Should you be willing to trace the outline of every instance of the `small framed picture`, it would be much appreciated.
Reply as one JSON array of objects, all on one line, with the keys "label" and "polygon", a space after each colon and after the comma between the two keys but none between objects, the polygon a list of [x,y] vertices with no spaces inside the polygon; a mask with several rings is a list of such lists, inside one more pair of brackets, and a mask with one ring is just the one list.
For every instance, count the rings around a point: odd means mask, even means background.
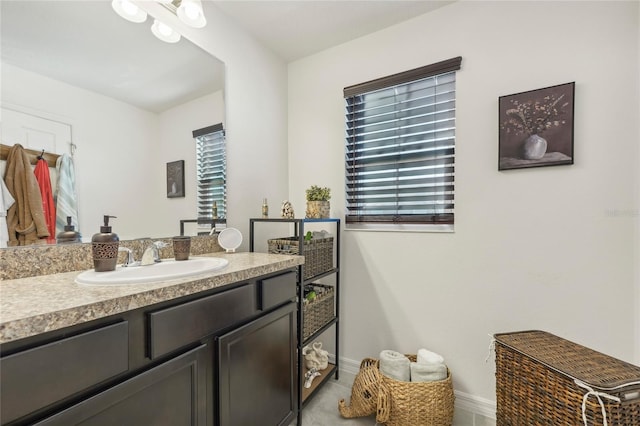
[{"label": "small framed picture", "polygon": [[177,160],[179,161],[168,162],[166,166],[167,182],[167,198],[185,197],[184,186],[184,160]]},{"label": "small framed picture", "polygon": [[574,97],[575,89],[575,82],[574,82],[499,97],[499,170],[573,164]]}]

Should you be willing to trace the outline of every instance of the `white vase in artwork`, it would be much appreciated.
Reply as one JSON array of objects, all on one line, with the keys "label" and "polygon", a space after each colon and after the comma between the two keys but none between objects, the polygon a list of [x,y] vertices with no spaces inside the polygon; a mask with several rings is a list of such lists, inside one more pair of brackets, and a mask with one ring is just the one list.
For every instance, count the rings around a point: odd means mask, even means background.
[{"label": "white vase in artwork", "polygon": [[523,158],[529,160],[537,160],[543,158],[546,152],[547,148],[547,141],[543,138],[536,134],[532,134],[524,141],[523,148]]}]

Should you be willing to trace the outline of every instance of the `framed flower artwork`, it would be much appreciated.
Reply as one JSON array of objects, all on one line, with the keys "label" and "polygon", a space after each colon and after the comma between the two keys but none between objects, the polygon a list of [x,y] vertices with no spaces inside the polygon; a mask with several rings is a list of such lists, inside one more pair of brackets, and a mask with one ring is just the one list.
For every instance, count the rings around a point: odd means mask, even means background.
[{"label": "framed flower artwork", "polygon": [[554,86],[499,97],[499,170],[573,164],[574,104],[575,82],[571,82]]},{"label": "framed flower artwork", "polygon": [[185,197],[184,186],[184,160],[177,160],[179,161],[168,162],[166,166],[167,182],[167,198]]}]

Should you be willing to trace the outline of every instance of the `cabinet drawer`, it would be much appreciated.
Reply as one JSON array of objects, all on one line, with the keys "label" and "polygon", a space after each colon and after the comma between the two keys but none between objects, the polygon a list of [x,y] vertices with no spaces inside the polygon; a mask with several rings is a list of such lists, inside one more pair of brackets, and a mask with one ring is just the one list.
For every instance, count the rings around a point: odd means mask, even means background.
[{"label": "cabinet drawer", "polygon": [[2,358],[0,362],[2,422],[7,423],[46,406],[128,370],[128,322],[123,322],[64,339]]},{"label": "cabinet drawer", "polygon": [[206,355],[206,346],[203,345],[195,349],[153,368],[107,390],[89,398],[36,424],[38,426],[96,425],[123,426],[197,426],[206,424],[206,404],[207,404],[205,371]]},{"label": "cabinet drawer", "polygon": [[251,316],[257,312],[257,299],[255,285],[246,285],[241,287],[158,311],[149,314],[150,355],[152,359],[199,340],[235,323]]},{"label": "cabinet drawer", "polygon": [[267,309],[281,304],[287,301],[292,300],[296,297],[296,272],[287,272],[287,273],[274,277],[261,280],[260,282],[261,296],[261,305],[262,309]]}]

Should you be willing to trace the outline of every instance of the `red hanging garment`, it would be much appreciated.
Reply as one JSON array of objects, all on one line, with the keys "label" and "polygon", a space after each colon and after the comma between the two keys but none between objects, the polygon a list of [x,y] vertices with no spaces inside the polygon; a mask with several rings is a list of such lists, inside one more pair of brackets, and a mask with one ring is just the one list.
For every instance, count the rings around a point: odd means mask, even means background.
[{"label": "red hanging garment", "polygon": [[56,217],[55,203],[54,203],[49,170],[47,162],[43,159],[39,159],[36,164],[34,172],[41,193],[44,215],[48,231],[49,231],[49,236],[47,240],[49,242],[55,241]]}]

